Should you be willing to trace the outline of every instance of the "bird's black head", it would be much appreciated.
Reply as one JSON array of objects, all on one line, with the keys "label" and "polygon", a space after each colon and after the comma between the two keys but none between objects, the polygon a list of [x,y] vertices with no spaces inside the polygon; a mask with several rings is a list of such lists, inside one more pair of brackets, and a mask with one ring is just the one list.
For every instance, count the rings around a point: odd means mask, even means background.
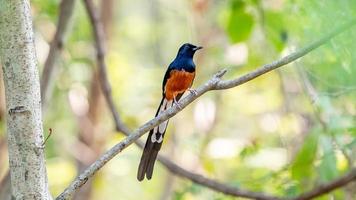
[{"label": "bird's black head", "polygon": [[195,46],[195,45],[188,43],[186,43],[182,45],[179,49],[178,54],[177,56],[193,58],[194,54],[197,50],[204,48],[200,46]]}]

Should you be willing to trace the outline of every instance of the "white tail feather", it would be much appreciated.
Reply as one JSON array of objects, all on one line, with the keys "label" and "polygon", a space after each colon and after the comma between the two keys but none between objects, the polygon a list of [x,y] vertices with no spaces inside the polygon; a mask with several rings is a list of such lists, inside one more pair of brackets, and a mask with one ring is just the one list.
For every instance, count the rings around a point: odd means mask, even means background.
[{"label": "white tail feather", "polygon": [[[166,129],[168,124],[168,120],[166,120],[153,129],[153,132],[151,138],[151,142],[156,142],[161,143],[163,140],[163,135]],[[172,100],[168,101],[167,99],[164,99],[157,115],[158,115],[162,112],[169,108],[173,105],[173,101]]]}]

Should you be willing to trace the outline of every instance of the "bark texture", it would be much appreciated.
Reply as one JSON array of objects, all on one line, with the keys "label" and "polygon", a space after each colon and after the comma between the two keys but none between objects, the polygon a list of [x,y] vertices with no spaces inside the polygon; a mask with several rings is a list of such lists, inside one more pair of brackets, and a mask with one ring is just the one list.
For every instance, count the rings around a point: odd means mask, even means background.
[{"label": "bark texture", "polygon": [[7,130],[12,194],[12,199],[18,200],[23,199],[30,200],[51,199],[48,189],[48,185],[45,164],[43,143],[43,136],[40,94],[40,87],[34,43],[34,39],[32,27],[31,12],[29,0],[0,0],[0,55],[3,72],[3,77],[5,85]]}]

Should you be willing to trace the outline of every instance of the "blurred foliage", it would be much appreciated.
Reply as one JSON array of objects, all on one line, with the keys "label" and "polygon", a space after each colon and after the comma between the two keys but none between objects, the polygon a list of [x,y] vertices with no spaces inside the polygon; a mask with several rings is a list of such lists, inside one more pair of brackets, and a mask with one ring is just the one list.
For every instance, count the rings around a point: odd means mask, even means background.
[{"label": "blurred foliage", "polygon": [[[301,59],[291,64],[234,89],[206,94],[171,120],[161,154],[167,155],[184,167],[237,187],[284,196],[293,196],[338,177],[355,165],[356,141],[356,57],[355,26]],[[174,57],[181,43],[189,42],[205,46],[196,56],[197,76],[193,87],[197,87],[210,78],[213,73],[226,66],[229,71],[225,79],[236,77],[290,53],[305,46],[339,25],[344,23],[356,16],[355,0],[191,0],[152,1],[122,0],[113,2],[112,15],[107,34],[107,63],[114,98],[122,118],[129,127],[136,128],[153,117],[161,97],[161,81],[167,66]],[[53,92],[44,115],[44,130],[53,129],[53,134],[46,146],[47,166],[51,191],[58,195],[76,174],[78,160],[89,156],[92,150],[79,151],[78,138],[80,120],[88,111],[93,73],[96,69],[95,53],[90,25],[82,1],[77,1],[67,41],[58,61]],[[168,199],[186,200],[195,199],[234,199],[179,178],[170,179],[163,166],[157,163],[153,179],[140,183],[136,180],[136,173],[141,151],[132,145],[106,165],[94,178],[92,199],[160,199],[164,191],[168,191]],[[46,57],[51,39],[55,30],[60,0],[43,1],[33,0],[32,5],[38,58]],[[105,103],[101,103],[98,123],[95,127],[96,134],[91,136],[94,141],[105,140],[100,149],[107,149],[124,137],[113,132],[113,123]],[[318,199],[355,199],[355,188],[343,188]],[[5,139],[3,119],[0,123],[0,140]],[[1,166],[6,162],[1,156],[6,156],[6,152],[1,152],[0,158]],[[309,93],[306,82],[310,82],[314,96]],[[97,1],[98,6],[109,1]],[[297,67],[306,75],[303,79]],[[44,63],[39,59],[41,72]],[[173,180],[171,187],[166,183]],[[4,170],[0,167],[0,177]]]},{"label": "blurred foliage", "polygon": [[246,12],[246,4],[248,3],[240,0],[234,0],[236,1],[232,1],[230,7],[228,21],[227,19],[226,32],[227,32],[229,37],[233,43],[240,42],[245,40],[248,39],[252,31],[254,20],[252,15]]}]

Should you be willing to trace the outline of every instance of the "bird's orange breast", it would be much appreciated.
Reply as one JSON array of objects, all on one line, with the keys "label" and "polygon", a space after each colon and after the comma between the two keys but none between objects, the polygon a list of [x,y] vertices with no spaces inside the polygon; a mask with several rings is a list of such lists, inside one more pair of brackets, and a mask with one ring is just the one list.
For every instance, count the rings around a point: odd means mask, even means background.
[{"label": "bird's orange breast", "polygon": [[165,97],[167,100],[171,100],[177,96],[179,94],[184,92],[189,88],[190,88],[192,84],[195,77],[195,72],[187,72],[183,70],[182,71],[178,70],[172,70],[168,79],[167,80],[165,87]]}]

